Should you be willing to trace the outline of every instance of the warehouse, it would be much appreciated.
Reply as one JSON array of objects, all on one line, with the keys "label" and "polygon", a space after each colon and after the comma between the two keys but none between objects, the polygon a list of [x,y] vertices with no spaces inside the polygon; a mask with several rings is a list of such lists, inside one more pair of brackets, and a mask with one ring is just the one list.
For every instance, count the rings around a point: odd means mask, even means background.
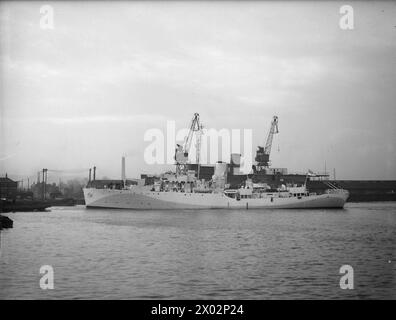
[{"label": "warehouse", "polygon": [[5,177],[0,177],[0,199],[9,199],[13,200],[16,199],[17,187],[17,182],[12,180],[6,176],[8,175],[6,173]]}]

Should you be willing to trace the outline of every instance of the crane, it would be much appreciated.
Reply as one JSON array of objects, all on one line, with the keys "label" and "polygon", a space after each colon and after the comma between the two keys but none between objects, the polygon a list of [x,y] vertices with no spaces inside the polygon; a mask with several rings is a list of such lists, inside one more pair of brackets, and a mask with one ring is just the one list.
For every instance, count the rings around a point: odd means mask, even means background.
[{"label": "crane", "polygon": [[279,133],[278,128],[278,117],[274,115],[271,125],[266,142],[265,147],[259,146],[256,152],[255,162],[257,163],[254,170],[256,172],[262,171],[264,168],[268,168],[270,164],[270,160],[269,159],[271,151],[272,143],[273,139],[273,135]]},{"label": "crane", "polygon": [[192,138],[195,132],[197,133],[196,144],[196,161],[198,165],[198,169],[199,171],[200,154],[200,150],[202,131],[203,126],[200,122],[199,115],[198,113],[194,113],[193,119],[192,119],[189,131],[187,135],[184,140],[183,145],[178,144],[175,151],[176,169],[176,175],[184,175],[187,173],[187,169],[188,157],[192,141]]}]

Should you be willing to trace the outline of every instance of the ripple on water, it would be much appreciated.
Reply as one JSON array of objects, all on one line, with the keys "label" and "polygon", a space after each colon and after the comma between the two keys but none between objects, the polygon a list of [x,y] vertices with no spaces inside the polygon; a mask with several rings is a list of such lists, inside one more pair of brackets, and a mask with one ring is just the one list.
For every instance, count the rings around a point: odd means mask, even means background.
[{"label": "ripple on water", "polygon": [[[396,285],[395,281],[396,203],[348,203],[344,210],[269,210],[229,211],[225,210],[177,211],[86,210],[83,206],[59,208],[52,208],[52,212],[24,213],[9,214],[14,221],[14,229],[1,231],[0,288],[0,298],[58,299],[299,299],[339,298],[344,299],[395,299]],[[45,264],[53,265],[55,274],[55,290],[42,291],[39,286],[39,267]],[[355,289],[347,291],[339,288],[339,269],[345,263],[354,267]]]}]

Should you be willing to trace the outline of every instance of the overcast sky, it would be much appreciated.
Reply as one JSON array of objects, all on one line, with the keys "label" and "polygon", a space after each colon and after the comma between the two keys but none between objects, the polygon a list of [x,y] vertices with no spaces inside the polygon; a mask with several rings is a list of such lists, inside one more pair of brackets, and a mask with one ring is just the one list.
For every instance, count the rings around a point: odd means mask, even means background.
[{"label": "overcast sky", "polygon": [[[336,168],[337,179],[396,179],[396,104],[396,2],[348,2],[354,9],[354,30],[343,30],[339,27],[340,7],[346,2],[276,2],[191,2],[76,2],[1,2],[0,6],[0,174],[35,176],[39,169],[74,170],[98,166],[98,176],[120,177],[120,155],[127,154],[127,177],[134,177],[143,172],[158,172],[159,168],[146,165],[142,156],[149,143],[143,140],[144,132],[152,127],[165,130],[166,120],[175,120],[177,130],[187,126],[194,112],[199,112],[205,128],[253,129],[253,148],[265,141],[272,116],[279,115],[279,134],[275,136],[271,158],[274,167],[287,167],[290,171],[323,170],[325,161],[329,172]],[[40,6],[50,3],[54,10],[54,29],[40,29]]]}]

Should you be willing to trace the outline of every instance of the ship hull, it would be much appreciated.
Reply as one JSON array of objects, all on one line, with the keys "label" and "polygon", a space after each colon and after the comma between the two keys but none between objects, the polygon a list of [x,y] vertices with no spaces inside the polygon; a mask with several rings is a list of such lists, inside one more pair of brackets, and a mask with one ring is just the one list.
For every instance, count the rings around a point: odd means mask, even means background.
[{"label": "ship hull", "polygon": [[147,189],[123,190],[84,188],[84,195],[86,207],[148,210],[181,209],[276,209],[304,209],[327,208],[343,208],[348,196],[348,193],[335,193],[297,197],[283,197],[243,199],[238,200],[229,197],[221,193],[193,193],[171,192],[154,192]]}]

